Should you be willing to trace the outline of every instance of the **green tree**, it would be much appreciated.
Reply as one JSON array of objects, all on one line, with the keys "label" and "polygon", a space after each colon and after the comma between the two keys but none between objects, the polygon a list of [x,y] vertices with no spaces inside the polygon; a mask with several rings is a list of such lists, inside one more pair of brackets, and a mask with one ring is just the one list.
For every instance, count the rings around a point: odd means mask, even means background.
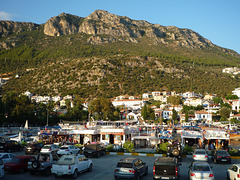
[{"label": "green tree", "polygon": [[185,113],[185,122],[188,122],[189,120],[189,115],[187,110]]},{"label": "green tree", "polygon": [[220,97],[214,97],[213,100],[215,104],[222,104],[223,102],[222,98]]},{"label": "green tree", "polygon": [[147,120],[148,116],[147,111],[147,104],[144,104],[144,107],[142,109],[141,114],[144,120]]},{"label": "green tree", "polygon": [[220,116],[222,116],[222,118],[227,119],[225,118],[229,118],[231,111],[232,110],[228,108],[224,106],[225,107],[222,107],[219,111]]},{"label": "green tree", "polygon": [[225,97],[228,101],[229,100],[239,99],[239,97],[237,95],[230,94]]},{"label": "green tree", "polygon": [[167,99],[167,103],[174,105],[174,106],[182,104],[182,98],[179,96],[169,96]]},{"label": "green tree", "polygon": [[172,118],[174,122],[177,120],[178,113],[177,112],[175,109],[172,109]]}]

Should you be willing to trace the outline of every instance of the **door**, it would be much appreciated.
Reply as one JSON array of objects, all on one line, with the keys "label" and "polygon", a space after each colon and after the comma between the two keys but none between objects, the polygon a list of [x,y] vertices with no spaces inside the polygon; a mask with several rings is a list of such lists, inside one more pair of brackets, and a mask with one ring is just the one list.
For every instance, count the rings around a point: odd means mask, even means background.
[{"label": "door", "polygon": [[9,156],[9,154],[4,154],[2,157],[3,162],[4,164],[9,162],[11,159]]},{"label": "door", "polygon": [[82,156],[78,156],[77,161],[78,161],[77,165],[79,172],[84,170],[84,166]]},{"label": "door", "polygon": [[237,166],[233,165],[230,170],[229,173],[230,171],[230,179],[235,179],[237,175],[237,168],[238,170]]},{"label": "door", "polygon": [[84,170],[87,169],[88,169],[88,164],[89,166],[88,159],[84,156],[82,156],[82,161]]},{"label": "door", "polygon": [[0,157],[0,177],[3,177],[4,175],[4,166],[3,161]]},{"label": "door", "polygon": [[109,139],[110,137],[109,142],[110,144],[114,144],[114,135],[112,134],[110,134]]}]

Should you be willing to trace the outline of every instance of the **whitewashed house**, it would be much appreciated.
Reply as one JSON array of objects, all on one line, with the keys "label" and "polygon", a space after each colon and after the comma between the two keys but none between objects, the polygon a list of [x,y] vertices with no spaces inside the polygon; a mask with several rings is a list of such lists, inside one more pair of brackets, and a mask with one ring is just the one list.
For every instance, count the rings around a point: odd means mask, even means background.
[{"label": "whitewashed house", "polygon": [[194,106],[203,105],[203,99],[202,98],[192,97],[191,98],[187,98],[185,102],[184,100],[184,105],[190,106]]},{"label": "whitewashed house", "polygon": [[240,99],[240,87],[238,88],[237,88],[231,92],[233,93],[233,94],[238,96]]},{"label": "whitewashed house", "polygon": [[239,111],[240,110],[239,106],[240,108],[240,99],[230,100],[228,100],[224,99],[223,102],[226,103],[230,104],[232,106],[232,110]]},{"label": "whitewashed house", "polygon": [[124,99],[122,100],[113,100],[112,103],[114,107],[125,106],[123,107],[134,109],[132,110],[141,109],[144,105],[144,104],[142,100],[138,99]]},{"label": "whitewashed house", "polygon": [[57,102],[63,99],[61,98],[63,97],[58,96],[54,96],[50,99],[52,99],[52,101]]},{"label": "whitewashed house", "polygon": [[162,115],[164,120],[165,119],[171,119],[172,117],[172,110],[166,109],[168,110],[163,110]]},{"label": "whitewashed house", "polygon": [[195,111],[195,120],[199,120],[202,121],[202,120],[207,122],[208,123],[212,122],[212,113],[205,111]]}]

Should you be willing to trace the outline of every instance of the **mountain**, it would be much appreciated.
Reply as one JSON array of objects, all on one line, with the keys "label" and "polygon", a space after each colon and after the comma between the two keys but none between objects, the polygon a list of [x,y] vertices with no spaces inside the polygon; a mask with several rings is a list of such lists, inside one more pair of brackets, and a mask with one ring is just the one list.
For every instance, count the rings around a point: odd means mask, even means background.
[{"label": "mountain", "polygon": [[183,29],[172,26],[162,26],[158,24],[152,24],[146,21],[140,20],[133,20],[127,17],[115,15],[103,10],[97,10],[86,17],[80,17],[69,14],[63,13],[55,17],[50,18],[46,23],[40,25],[32,23],[26,23],[7,21],[0,21],[0,72],[3,74],[11,71],[12,76],[18,74],[21,78],[13,78],[1,89],[5,92],[14,90],[20,92],[26,90],[40,94],[79,94],[84,97],[105,96],[110,97],[121,94],[140,94],[146,91],[166,89],[164,90],[186,91],[191,90],[203,93],[217,93],[224,95],[230,92],[239,85],[239,79],[238,75],[232,77],[221,72],[223,67],[238,66],[240,59],[240,55],[232,50],[220,47],[211,42],[192,30],[188,29]]}]

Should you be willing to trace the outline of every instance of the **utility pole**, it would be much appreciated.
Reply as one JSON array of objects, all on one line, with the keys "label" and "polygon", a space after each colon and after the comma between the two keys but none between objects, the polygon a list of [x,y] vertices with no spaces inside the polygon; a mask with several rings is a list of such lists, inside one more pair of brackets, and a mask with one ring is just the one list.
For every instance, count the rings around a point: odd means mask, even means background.
[{"label": "utility pole", "polygon": [[47,127],[48,125],[48,108],[47,110]]}]

